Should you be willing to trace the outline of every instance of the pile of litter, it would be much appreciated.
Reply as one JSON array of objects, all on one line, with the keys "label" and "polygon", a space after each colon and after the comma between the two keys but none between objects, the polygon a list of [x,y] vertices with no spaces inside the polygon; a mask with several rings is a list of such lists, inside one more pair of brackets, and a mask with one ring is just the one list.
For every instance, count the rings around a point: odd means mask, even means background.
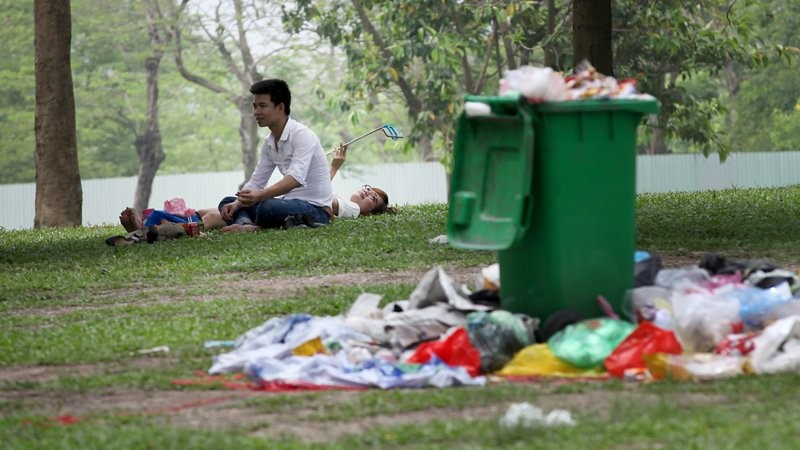
[{"label": "pile of litter", "polygon": [[642,94],[637,91],[637,80],[632,78],[617,81],[614,77],[604,75],[598,72],[588,61],[584,60],[576,66],[574,74],[565,76],[548,67],[540,67],[524,66],[517,69],[508,70],[500,82],[499,95],[521,95],[533,103],[583,100],[590,99],[636,99],[651,100],[655,98],[648,94]]},{"label": "pile of litter", "polygon": [[394,301],[380,308],[381,296],[368,293],[361,294],[345,314],[325,317],[297,314],[273,318],[244,334],[234,341],[232,351],[215,356],[213,366],[208,370],[211,375],[242,372],[258,383],[280,382],[283,386],[368,387],[388,388],[469,385],[486,384],[485,374],[501,368],[516,352],[533,342],[538,321],[523,315],[510,313],[498,308],[498,299],[481,291],[472,293],[452,280],[440,266],[427,272],[408,300]]},{"label": "pile of litter", "polygon": [[229,351],[214,356],[209,375],[243,373],[257,386],[280,386],[286,389],[383,389],[483,385],[490,381],[568,377],[575,379],[617,377],[633,381],[651,381],[666,377],[683,380],[709,380],[741,375],[800,371],[800,298],[795,296],[800,288],[800,276],[764,260],[730,261],[716,254],[707,255],[699,265],[680,268],[662,268],[659,257],[637,251],[636,285],[628,294],[625,321],[609,310],[609,316],[583,319],[565,310],[555,314],[541,328],[539,319],[501,309],[498,265],[484,268],[477,278],[475,292],[457,283],[438,266],[425,275],[409,298],[384,304],[381,295],[362,293],[345,314],[317,318],[304,313],[272,318],[233,341],[216,341],[207,348],[232,347]]}]

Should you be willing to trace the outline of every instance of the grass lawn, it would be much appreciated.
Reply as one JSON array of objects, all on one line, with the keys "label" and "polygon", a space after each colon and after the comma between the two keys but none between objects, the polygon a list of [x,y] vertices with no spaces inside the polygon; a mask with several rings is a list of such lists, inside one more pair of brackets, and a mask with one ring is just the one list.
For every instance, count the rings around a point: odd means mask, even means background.
[{"label": "grass lawn", "polygon": [[[398,214],[338,222],[328,228],[227,235],[212,232],[203,238],[116,247],[106,246],[104,238],[125,232],[119,226],[52,230],[0,231],[0,441],[6,449],[118,449],[323,448],[744,448],[795,449],[800,415],[796,375],[746,377],[700,384],[667,381],[637,385],[620,381],[566,382],[562,380],[493,384],[478,388],[304,392],[277,394],[209,386],[176,386],[175,379],[197,379],[194,372],[208,370],[215,351],[202,348],[205,340],[232,339],[272,317],[298,312],[320,315],[340,314],[362,292],[379,293],[387,300],[406,299],[424,273],[436,265],[468,285],[482,268],[496,261],[494,254],[428,243],[428,239],[446,233],[446,204],[403,207]],[[660,254],[668,264],[695,264],[709,250],[731,258],[766,258],[796,271],[800,252],[800,187],[641,195],[637,199],[637,248]],[[497,422],[513,402],[528,401],[546,410],[568,409],[578,425],[547,429],[503,429]],[[158,346],[169,346],[169,352],[139,353]]]}]

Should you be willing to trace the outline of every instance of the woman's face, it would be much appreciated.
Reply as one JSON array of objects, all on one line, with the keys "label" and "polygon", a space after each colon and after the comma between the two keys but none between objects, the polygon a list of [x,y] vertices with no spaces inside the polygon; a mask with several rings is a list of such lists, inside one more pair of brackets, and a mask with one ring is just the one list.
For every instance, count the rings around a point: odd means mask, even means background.
[{"label": "woman's face", "polygon": [[374,211],[385,206],[384,203],[383,198],[374,191],[371,186],[365,184],[362,188],[352,194],[350,200],[355,203],[358,204],[361,216],[370,214]]}]

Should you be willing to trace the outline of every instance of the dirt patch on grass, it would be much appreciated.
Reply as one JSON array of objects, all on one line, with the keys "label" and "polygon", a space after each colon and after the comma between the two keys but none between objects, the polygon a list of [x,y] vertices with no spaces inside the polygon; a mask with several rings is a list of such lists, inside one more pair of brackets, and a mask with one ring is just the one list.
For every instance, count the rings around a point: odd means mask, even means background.
[{"label": "dirt patch on grass", "polygon": [[105,374],[121,373],[134,369],[156,370],[176,365],[177,357],[135,357],[129,360],[122,362],[87,364],[53,365],[27,365],[0,367],[0,380],[11,383],[24,382],[35,382],[42,383],[55,380],[61,377],[84,377]]},{"label": "dirt patch on grass", "polygon": [[[179,286],[168,288],[157,288],[138,286],[133,288],[110,290],[91,295],[98,300],[95,304],[66,305],[38,308],[25,308],[8,311],[9,314],[18,315],[58,316],[82,311],[112,309],[130,306],[143,306],[184,302],[211,301],[230,298],[232,291],[239,300],[270,300],[297,296],[302,294],[308,289],[313,289],[337,286],[359,286],[417,284],[428,270],[399,270],[392,272],[367,272],[363,271],[338,274],[301,277],[275,276],[267,272],[249,274],[244,278],[233,279],[228,274],[225,280],[209,279],[209,283],[215,286],[214,292],[208,292],[203,286]],[[467,285],[469,289],[475,289],[475,281],[483,267],[463,268],[451,268],[443,269],[456,282]],[[107,303],[102,299],[108,299]]]},{"label": "dirt patch on grass", "polygon": [[[83,421],[112,414],[123,416],[159,417],[159,423],[166,422],[173,426],[212,430],[234,430],[244,434],[274,439],[288,438],[309,443],[321,443],[340,439],[348,435],[365,433],[376,428],[454,420],[499,420],[507,411],[511,403],[506,401],[455,408],[435,407],[411,411],[358,415],[349,419],[329,419],[326,415],[337,417],[337,405],[352,404],[361,392],[332,392],[313,394],[299,393],[270,398],[276,394],[253,391],[170,391],[108,390],[86,394],[57,394],[28,391],[0,391],[0,401],[19,401],[48,417],[71,415]],[[655,405],[664,400],[683,406],[725,404],[731,400],[723,394],[682,393],[658,394],[640,392],[637,385],[623,392],[599,390],[572,394],[548,393],[547,382],[530,384],[530,402],[546,412],[556,409],[564,409],[570,412],[575,421],[598,417],[608,420],[617,408],[624,408],[626,404]]]},{"label": "dirt patch on grass", "polygon": [[[298,295],[306,289],[313,288],[340,286],[417,284],[428,270],[400,270],[391,272],[354,272],[339,274],[303,277],[274,277],[253,275],[245,279],[217,283],[223,291],[228,289],[245,292],[256,292],[262,295],[266,295],[270,298],[277,298]],[[473,288],[475,277],[480,274],[481,267],[475,268],[444,268],[445,272],[457,282],[468,285],[468,287]]]}]

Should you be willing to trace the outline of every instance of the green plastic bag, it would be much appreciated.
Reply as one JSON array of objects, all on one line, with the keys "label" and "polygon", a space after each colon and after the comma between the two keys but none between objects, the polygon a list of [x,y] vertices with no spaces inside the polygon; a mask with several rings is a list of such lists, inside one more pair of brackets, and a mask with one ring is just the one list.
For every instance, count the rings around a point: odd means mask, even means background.
[{"label": "green plastic bag", "polygon": [[467,328],[470,340],[480,353],[482,373],[490,373],[500,369],[520,350],[535,341],[534,336],[539,320],[522,314],[514,314],[505,310],[497,310],[490,312],[473,312],[467,315]]},{"label": "green plastic bag", "polygon": [[557,357],[580,368],[590,368],[600,365],[627,336],[632,333],[636,326],[629,322],[621,320],[608,318],[598,318],[583,321],[570,325],[553,335],[548,341],[548,346]]}]

